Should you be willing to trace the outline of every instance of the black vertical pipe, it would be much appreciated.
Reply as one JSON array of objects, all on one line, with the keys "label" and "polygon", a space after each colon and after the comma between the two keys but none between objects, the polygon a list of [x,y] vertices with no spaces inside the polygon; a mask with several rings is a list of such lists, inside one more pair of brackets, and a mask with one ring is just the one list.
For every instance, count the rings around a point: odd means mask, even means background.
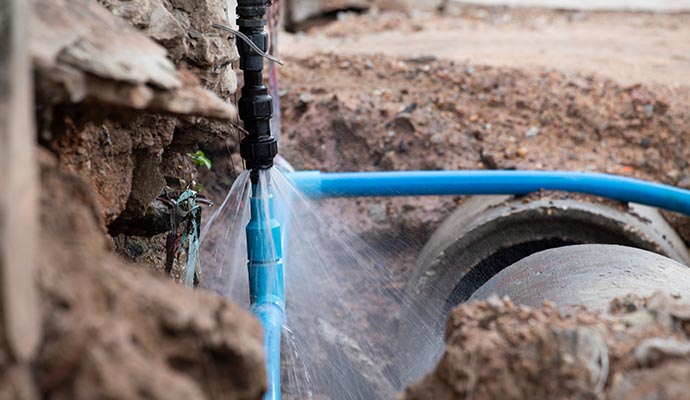
[{"label": "black vertical pipe", "polygon": [[[243,120],[245,129],[248,132],[240,144],[240,154],[246,162],[247,169],[252,170],[267,169],[273,167],[273,159],[277,153],[277,139],[271,135],[270,122],[273,112],[272,99],[263,81],[263,56],[255,51],[248,45],[242,41],[238,41],[238,50],[240,57],[240,69],[243,70],[244,83],[238,105],[240,118]],[[237,13],[239,30],[249,38],[257,47],[266,53],[268,46],[268,36],[264,29],[266,22],[265,16],[267,9],[265,0],[238,0]],[[252,175],[258,176],[256,172]]]}]

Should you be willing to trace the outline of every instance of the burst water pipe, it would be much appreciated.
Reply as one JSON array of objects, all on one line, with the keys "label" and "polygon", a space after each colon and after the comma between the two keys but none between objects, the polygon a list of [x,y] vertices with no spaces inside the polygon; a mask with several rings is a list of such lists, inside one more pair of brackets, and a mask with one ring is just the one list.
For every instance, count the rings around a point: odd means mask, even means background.
[{"label": "burst water pipe", "polygon": [[317,171],[300,171],[288,174],[289,178],[300,191],[313,198],[337,197],[374,196],[466,195],[521,195],[542,190],[555,190],[582,193],[604,197],[626,202],[638,203],[682,213],[690,216],[690,191],[667,185],[609,174],[563,171],[466,170],[464,171],[409,171],[324,173]]},{"label": "burst water pipe", "polygon": [[[271,133],[270,122],[273,111],[272,99],[263,83],[263,56],[244,41],[236,41],[240,58],[240,68],[243,72],[244,83],[238,103],[238,111],[247,133],[240,144],[240,153],[250,173],[252,192],[250,203],[251,218],[246,230],[251,310],[259,320],[263,328],[268,388],[264,400],[279,400],[281,396],[280,375],[280,348],[282,328],[285,314],[285,299],[281,229],[275,215],[269,179],[270,174],[261,172],[273,168],[273,160],[277,153],[277,140]],[[238,0],[236,11],[239,30],[260,50],[265,53],[268,46],[268,37],[265,30],[266,0]]]}]

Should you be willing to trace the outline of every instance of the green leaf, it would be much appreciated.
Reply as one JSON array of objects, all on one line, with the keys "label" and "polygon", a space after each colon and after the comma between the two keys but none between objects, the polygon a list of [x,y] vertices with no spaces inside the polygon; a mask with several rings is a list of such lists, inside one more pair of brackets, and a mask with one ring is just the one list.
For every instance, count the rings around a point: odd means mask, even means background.
[{"label": "green leaf", "polygon": [[188,156],[191,157],[194,162],[196,166],[205,166],[209,171],[212,167],[212,163],[211,160],[207,158],[202,150],[198,150],[194,153],[188,153]]}]

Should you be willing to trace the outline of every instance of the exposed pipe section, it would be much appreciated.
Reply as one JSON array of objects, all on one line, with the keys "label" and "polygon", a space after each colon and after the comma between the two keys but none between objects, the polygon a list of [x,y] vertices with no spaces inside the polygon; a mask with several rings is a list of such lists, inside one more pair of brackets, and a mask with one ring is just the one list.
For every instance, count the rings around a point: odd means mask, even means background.
[{"label": "exposed pipe section", "polygon": [[[246,168],[250,170],[267,169],[273,166],[273,159],[277,154],[277,139],[271,135],[270,121],[273,113],[272,100],[263,81],[263,56],[243,41],[238,41],[237,45],[240,58],[240,69],[243,70],[244,83],[238,105],[239,116],[244,121],[244,127],[248,134],[242,141],[240,145],[240,152],[242,157],[246,162]],[[262,52],[266,53],[268,45],[268,35],[264,30],[265,24],[266,4],[264,0],[239,0],[237,9],[239,31],[249,38]],[[253,173],[255,179],[258,174]]]},{"label": "exposed pipe section", "polygon": [[[246,164],[246,169],[251,170],[252,196],[250,200],[251,218],[246,229],[251,308],[260,321],[264,329],[264,344],[268,384],[268,390],[263,399],[270,400],[279,400],[281,396],[280,381],[280,342],[285,309],[285,297],[283,273],[281,232],[280,225],[275,217],[268,173],[262,175],[260,171],[273,167],[273,160],[277,153],[277,139],[271,135],[270,121],[273,113],[272,99],[263,83],[263,56],[244,41],[238,41],[237,45],[240,58],[240,69],[243,70],[244,83],[238,105],[239,114],[247,134],[240,144],[240,153]],[[239,31],[243,34],[260,50],[265,53],[268,46],[268,36],[264,30],[266,24],[265,15],[267,10],[265,0],[238,0],[237,10]]]},{"label": "exposed pipe section", "polygon": [[281,240],[281,229],[274,212],[273,199],[271,195],[265,196],[262,192],[269,189],[269,184],[266,182],[252,185],[253,192],[250,201],[251,219],[246,229],[251,310],[259,319],[264,330],[264,345],[268,378],[268,390],[264,397],[265,400],[279,400],[281,396],[280,385],[280,343],[285,311],[285,298],[282,245]]},{"label": "exposed pipe section", "polygon": [[301,171],[288,174],[289,178],[298,189],[307,195],[315,198],[334,197],[379,196],[463,195],[493,195],[504,194],[519,195],[544,190],[555,190],[581,193],[605,197],[625,202],[632,202],[670,210],[690,215],[690,191],[667,185],[614,175],[597,173],[557,171],[475,170],[477,171],[409,171],[322,173],[318,171]]}]

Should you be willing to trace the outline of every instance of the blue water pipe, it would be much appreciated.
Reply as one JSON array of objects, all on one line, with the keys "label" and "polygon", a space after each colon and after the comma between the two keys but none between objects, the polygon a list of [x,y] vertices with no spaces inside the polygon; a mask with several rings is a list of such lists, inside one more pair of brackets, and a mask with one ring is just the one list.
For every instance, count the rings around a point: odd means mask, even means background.
[{"label": "blue water pipe", "polygon": [[298,190],[313,198],[337,197],[375,196],[467,195],[520,195],[543,190],[555,190],[582,193],[605,197],[621,201],[644,204],[690,215],[690,191],[667,185],[614,175],[597,173],[561,171],[472,170],[463,171],[412,171],[323,173],[318,171],[298,171],[287,175]]},{"label": "blue water pipe", "polygon": [[268,384],[268,388],[264,400],[280,400],[281,394],[280,371],[280,352],[281,336],[285,313],[285,296],[281,228],[274,211],[273,196],[269,193],[265,196],[261,191],[270,189],[270,185],[265,183],[262,185],[258,182],[252,185],[252,195],[250,199],[250,207],[251,217],[246,229],[251,310],[261,323],[264,333],[264,346]]}]

